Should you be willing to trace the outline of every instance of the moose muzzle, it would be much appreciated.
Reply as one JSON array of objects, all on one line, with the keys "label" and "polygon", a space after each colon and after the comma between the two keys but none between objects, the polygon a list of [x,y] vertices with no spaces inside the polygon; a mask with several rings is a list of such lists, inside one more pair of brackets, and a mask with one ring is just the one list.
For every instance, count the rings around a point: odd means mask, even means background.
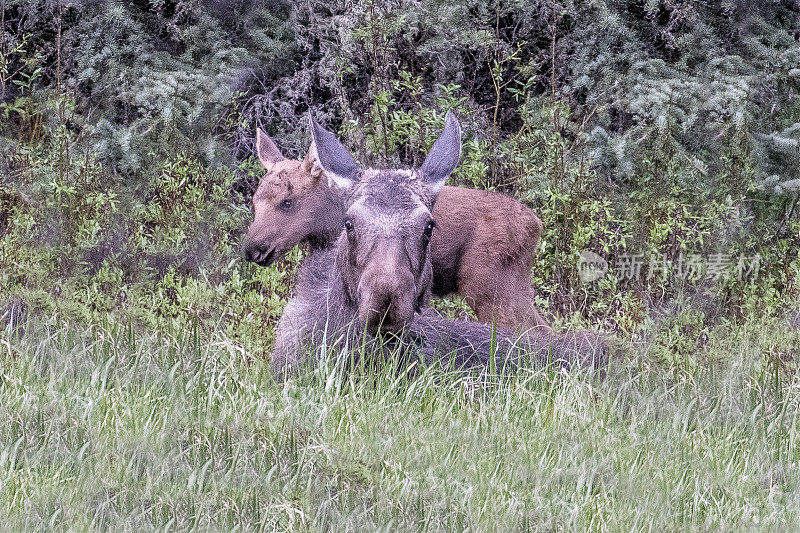
[{"label": "moose muzzle", "polygon": [[359,279],[358,288],[358,312],[360,321],[371,331],[380,329],[391,332],[397,332],[410,323],[414,315],[416,297],[416,283],[410,267],[410,261],[401,253],[402,243],[383,243],[373,249],[372,258]]},{"label": "moose muzzle", "polygon": [[253,262],[263,267],[269,266],[281,257],[277,247],[269,241],[265,242],[257,239],[253,239],[248,235],[245,239],[242,246],[244,259],[248,261]]}]

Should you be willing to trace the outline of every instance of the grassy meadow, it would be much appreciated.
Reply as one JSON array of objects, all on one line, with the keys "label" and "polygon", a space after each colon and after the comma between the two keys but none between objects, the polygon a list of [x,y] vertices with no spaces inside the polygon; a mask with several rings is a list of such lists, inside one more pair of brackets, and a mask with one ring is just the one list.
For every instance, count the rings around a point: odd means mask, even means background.
[{"label": "grassy meadow", "polygon": [[265,358],[254,357],[221,332],[178,321],[140,332],[121,322],[85,327],[56,316],[27,324],[22,337],[7,328],[1,339],[0,418],[0,522],[9,530],[85,530],[500,531],[682,531],[795,530],[800,522],[800,387],[793,375],[786,375],[770,348],[799,340],[780,332],[786,325],[769,321],[714,337],[702,355],[708,364],[685,369],[654,366],[644,344],[618,349],[605,380],[579,373],[525,372],[503,379],[476,379],[428,369],[413,378],[387,370],[347,373],[335,364],[325,364],[284,385],[273,382]]},{"label": "grassy meadow", "polygon": [[[5,531],[777,531],[800,531],[800,45],[798,0],[594,0],[590,2],[559,0],[0,0],[0,532]],[[269,269],[242,260],[241,240],[252,217],[252,197],[264,170],[254,156],[256,128],[263,128],[287,158],[303,158],[310,147],[309,114],[341,140],[362,166],[417,168],[453,111],[462,125],[462,157],[448,184],[508,193],[534,210],[545,225],[531,271],[538,309],[557,331],[588,329],[606,334],[613,356],[605,379],[579,372],[525,371],[509,376],[480,376],[388,363],[344,370],[336,350],[288,383],[275,383],[268,369],[274,334],[306,250],[298,249]],[[431,303],[454,320],[472,316],[463,299],[451,296]],[[581,279],[586,256],[608,266],[597,279]]]}]

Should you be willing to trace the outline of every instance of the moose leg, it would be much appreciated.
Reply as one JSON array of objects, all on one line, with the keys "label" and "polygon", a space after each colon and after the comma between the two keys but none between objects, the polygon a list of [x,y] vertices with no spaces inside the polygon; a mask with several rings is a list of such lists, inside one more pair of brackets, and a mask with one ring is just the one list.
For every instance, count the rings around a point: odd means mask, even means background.
[{"label": "moose leg", "polygon": [[508,307],[504,306],[502,302],[496,304],[493,291],[489,290],[485,287],[480,287],[475,284],[467,283],[462,286],[459,291],[464,297],[466,303],[475,311],[478,321],[489,324],[494,323],[499,327],[510,330],[514,330],[518,325],[514,315],[513,310]]},{"label": "moose leg", "polygon": [[527,265],[522,268],[515,268],[502,264],[482,251],[464,253],[458,278],[458,291],[465,299],[466,303],[475,310],[478,320],[485,323],[495,323],[499,326],[511,330],[521,329],[528,330],[551,331],[549,324],[542,318],[535,305],[535,292],[532,286]]},{"label": "moose leg", "polygon": [[499,326],[511,330],[528,330],[551,331],[550,325],[543,319],[535,305],[535,292],[530,285],[521,288],[517,285],[504,283],[499,283],[490,290],[483,290],[473,291],[471,286],[466,290],[477,295],[465,298],[467,302],[475,311],[479,321],[487,323],[495,323]]},{"label": "moose leg", "polygon": [[516,282],[511,284],[512,290],[508,290],[509,285],[506,284],[498,288],[494,295],[494,303],[501,305],[505,302],[509,302],[506,305],[511,308],[516,321],[516,326],[531,330],[532,329],[540,331],[552,331],[551,327],[543,318],[536,307],[535,300],[535,291],[530,280],[530,276],[526,271],[527,277],[519,276]]}]

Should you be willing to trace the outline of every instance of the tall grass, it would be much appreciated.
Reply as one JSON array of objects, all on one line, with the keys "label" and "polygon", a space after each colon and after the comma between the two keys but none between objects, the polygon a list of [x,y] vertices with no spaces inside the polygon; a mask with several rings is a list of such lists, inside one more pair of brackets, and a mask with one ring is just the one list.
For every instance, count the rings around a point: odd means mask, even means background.
[{"label": "tall grass", "polygon": [[273,382],[265,360],[252,357],[221,334],[176,321],[144,333],[122,324],[81,328],[56,317],[31,321],[22,337],[7,329],[0,339],[0,517],[3,529],[142,530],[210,529],[328,531],[400,530],[455,531],[591,530],[595,531],[793,529],[800,523],[798,385],[786,369],[762,355],[777,330],[774,323],[714,337],[703,356],[706,363],[688,371],[654,364],[646,348],[631,346],[615,359],[605,380],[579,373],[523,372],[509,379],[484,381],[431,368],[410,376],[388,365],[369,372],[345,372],[339,364],[324,364],[283,385]]}]

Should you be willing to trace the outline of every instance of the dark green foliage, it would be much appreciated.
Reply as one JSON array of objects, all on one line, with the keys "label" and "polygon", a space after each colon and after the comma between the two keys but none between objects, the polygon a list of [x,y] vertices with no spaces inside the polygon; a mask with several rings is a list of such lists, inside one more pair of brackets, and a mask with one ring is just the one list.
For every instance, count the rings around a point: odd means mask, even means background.
[{"label": "dark green foliage", "polygon": [[[248,203],[260,171],[251,157],[256,126],[271,134],[287,156],[302,157],[308,148],[307,113],[338,132],[363,165],[418,165],[441,128],[446,110],[455,110],[464,125],[464,155],[451,183],[505,191],[530,204],[545,222],[545,233],[533,276],[548,317],[633,333],[650,318],[676,315],[663,325],[669,347],[678,330],[702,340],[707,325],[757,312],[775,313],[797,298],[798,284],[800,144],[800,5],[795,1],[699,3],[682,0],[625,2],[473,1],[296,2],[263,0],[46,1],[2,0],[0,103],[0,291],[88,315],[120,310],[154,321],[160,316],[222,317],[243,338],[268,340],[289,288],[291,267],[262,270],[238,261],[238,240],[248,220]],[[632,279],[612,275],[623,254],[640,254],[643,264],[719,254],[754,256],[762,255],[758,279],[685,282],[675,272]],[[599,253],[613,266],[610,274],[593,284],[580,282],[576,262],[584,249]],[[463,303],[440,304],[457,314]],[[697,346],[690,344],[672,351],[688,353]]]}]

